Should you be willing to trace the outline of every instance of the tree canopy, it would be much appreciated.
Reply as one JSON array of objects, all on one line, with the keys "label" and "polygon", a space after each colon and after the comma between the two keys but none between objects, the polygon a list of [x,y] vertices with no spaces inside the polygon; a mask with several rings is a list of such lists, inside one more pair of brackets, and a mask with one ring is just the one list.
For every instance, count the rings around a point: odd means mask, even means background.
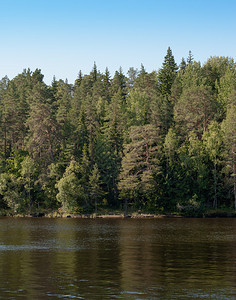
[{"label": "tree canopy", "polygon": [[148,73],[143,65],[138,69],[130,68],[126,76],[121,67],[112,77],[107,67],[102,74],[95,63],[90,74],[83,74],[79,70],[78,77],[73,84],[54,77],[50,85],[45,84],[40,68],[34,71],[26,70],[11,80],[4,76],[0,83],[0,209],[12,213],[21,213],[44,209],[61,209],[72,212],[96,212],[101,208],[128,208],[153,212],[174,211],[198,212],[206,209],[223,207],[236,210],[236,180],[235,151],[236,127],[235,123],[236,91],[236,64],[232,58],[224,57],[210,57],[204,65],[195,61],[192,52],[177,66],[170,46],[160,69]]}]

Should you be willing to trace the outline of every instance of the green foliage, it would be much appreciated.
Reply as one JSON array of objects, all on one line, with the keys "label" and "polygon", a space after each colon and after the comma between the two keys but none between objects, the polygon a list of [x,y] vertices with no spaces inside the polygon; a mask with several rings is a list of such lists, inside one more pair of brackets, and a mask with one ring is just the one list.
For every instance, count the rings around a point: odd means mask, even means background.
[{"label": "green foliage", "polygon": [[22,160],[21,167],[21,172],[24,188],[28,195],[28,199],[29,211],[31,214],[32,202],[32,192],[34,191],[36,178],[37,172],[37,167],[34,160],[30,157],[28,156],[27,155],[23,161]]},{"label": "green foliage", "polygon": [[178,147],[179,142],[177,134],[174,132],[173,128],[170,128],[165,138],[164,145],[164,151],[167,161],[167,166],[172,165],[175,163],[176,154]]},{"label": "green foliage", "polygon": [[56,196],[58,201],[62,204],[63,209],[68,212],[78,211],[80,205],[84,205],[84,201],[86,201],[87,197],[87,195],[86,195],[83,187],[79,180],[78,175],[80,167],[78,163],[74,160],[71,160],[70,164],[69,164],[64,173],[62,178],[58,181],[57,185],[58,193]]},{"label": "green foliage", "polygon": [[185,134],[190,131],[193,131],[201,135],[207,128],[208,123],[213,119],[215,111],[215,104],[212,97],[210,89],[205,86],[201,85],[199,86],[195,86],[184,89],[181,96],[179,100],[176,104],[174,110],[174,115],[177,127],[181,133]]},{"label": "green foliage", "polygon": [[21,174],[22,163],[24,159],[27,155],[28,154],[27,151],[17,150],[18,149],[13,149],[9,156],[6,160],[6,166],[7,172],[16,175],[18,178]]},{"label": "green foliage", "polygon": [[182,59],[178,70],[172,52],[169,47],[160,71],[147,72],[142,64],[140,70],[130,68],[126,77],[121,68],[112,77],[106,68],[104,75],[99,71],[95,63],[89,75],[82,75],[81,70],[73,85],[56,77],[48,87],[43,81],[43,75],[39,69],[33,71],[25,70],[10,81],[6,76],[0,82],[0,208],[8,209],[11,213],[31,213],[45,209],[57,209],[61,207],[68,212],[97,211],[105,202],[108,210],[123,206],[127,214],[127,207],[154,212],[177,211],[185,214],[196,214],[205,209],[225,207],[236,208],[235,126],[236,88],[236,66],[233,59],[226,57],[210,57],[205,64],[194,61],[191,50],[186,60]]},{"label": "green foliage", "polygon": [[168,47],[166,56],[165,56],[162,68],[159,70],[158,75],[158,89],[159,91],[163,96],[170,95],[171,91],[171,87],[173,83],[176,76],[177,69],[178,69],[171,49]]},{"label": "green foliage", "polygon": [[235,69],[235,64],[232,58],[226,57],[219,57],[215,56],[209,58],[203,68],[204,76],[205,74],[207,84],[211,86],[214,91],[216,92],[218,85],[220,81],[224,76],[228,69],[229,70]]},{"label": "green foliage", "polygon": [[147,94],[144,92],[139,91],[135,90],[131,90],[126,100],[127,106],[126,111],[127,109],[127,119],[129,123],[128,126],[142,125],[146,125],[148,122],[150,118],[150,100]]},{"label": "green foliage", "polygon": [[[155,184],[154,178],[154,174],[158,168],[158,157],[157,159],[159,137],[158,136],[158,130],[155,126],[151,125],[147,125],[143,126],[134,126],[130,128],[129,133],[130,143],[125,145],[125,154],[122,160],[122,167],[120,175],[119,188],[121,191],[125,191],[124,197],[130,197],[131,199],[139,202],[142,198],[146,198],[145,194],[151,193]],[[142,195],[138,201],[137,195]]]},{"label": "green foliage", "polygon": [[225,167],[226,165],[225,171],[227,175],[227,182],[230,193],[234,197],[233,201],[235,210],[236,210],[236,122],[235,118],[236,112],[236,98],[234,93],[233,95],[232,104],[228,106],[226,117],[222,124],[223,136],[224,145],[225,145],[224,159]]},{"label": "green foliage", "polygon": [[211,161],[213,165],[213,170],[212,170],[214,181],[214,198],[213,207],[217,209],[218,203],[217,204],[218,185],[220,172],[219,171],[220,164],[222,164],[222,157],[221,157],[223,153],[222,149],[223,145],[223,135],[220,124],[219,124],[215,121],[213,121],[209,126],[207,131],[204,134],[202,140],[203,138],[203,143],[205,147],[206,152]]},{"label": "green foliage", "polygon": [[217,86],[218,88],[218,96],[217,100],[218,106],[218,112],[217,116],[220,120],[221,121],[225,118],[226,114],[227,106],[232,103],[229,102],[235,103],[233,99],[235,99],[236,83],[236,67],[232,68],[232,69],[228,67],[224,75],[220,78],[219,83]]},{"label": "green foliage", "polygon": [[99,171],[97,165],[98,164],[95,164],[89,177],[89,189],[90,197],[92,201],[92,206],[93,204],[95,208],[95,212],[97,213],[97,209],[98,201],[101,200],[102,196],[104,196],[104,192],[101,186],[102,184],[100,177]]},{"label": "green foliage", "polygon": [[4,203],[15,213],[19,212],[21,208],[23,200],[23,198],[21,194],[20,184],[17,180],[17,179],[13,174],[1,173],[0,176],[0,197],[2,198],[3,204],[1,205],[4,205]]}]

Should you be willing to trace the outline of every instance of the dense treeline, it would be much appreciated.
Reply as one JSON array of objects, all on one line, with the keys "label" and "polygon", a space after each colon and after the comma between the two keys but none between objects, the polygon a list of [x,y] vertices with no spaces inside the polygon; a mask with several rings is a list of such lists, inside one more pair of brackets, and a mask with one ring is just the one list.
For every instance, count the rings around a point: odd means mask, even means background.
[{"label": "dense treeline", "polygon": [[222,207],[236,209],[235,145],[236,141],[236,65],[233,59],[226,57],[210,57],[204,65],[194,61],[191,51],[178,67],[169,47],[160,71],[148,73],[142,64],[140,71],[130,67],[126,77],[121,68],[111,77],[107,68],[104,73],[98,71],[95,63],[90,75],[84,75],[80,72],[73,85],[66,81],[53,79],[51,86],[45,84],[40,70],[25,70],[10,81],[6,76],[0,82],[0,207],[15,213],[32,212],[39,209],[62,209],[75,212],[91,212],[101,208],[128,208],[155,212],[188,211],[201,211],[205,209]]}]

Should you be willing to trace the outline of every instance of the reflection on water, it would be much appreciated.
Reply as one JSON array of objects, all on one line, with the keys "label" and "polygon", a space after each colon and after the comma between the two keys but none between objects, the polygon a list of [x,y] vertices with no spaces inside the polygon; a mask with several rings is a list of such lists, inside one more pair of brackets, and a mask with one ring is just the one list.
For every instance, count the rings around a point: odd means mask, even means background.
[{"label": "reflection on water", "polygon": [[236,219],[150,219],[146,220],[132,219],[123,220],[105,219],[28,219],[0,218],[0,299],[13,299],[20,297],[27,299],[58,299],[180,299],[208,298],[215,299],[233,299],[236,295]]}]

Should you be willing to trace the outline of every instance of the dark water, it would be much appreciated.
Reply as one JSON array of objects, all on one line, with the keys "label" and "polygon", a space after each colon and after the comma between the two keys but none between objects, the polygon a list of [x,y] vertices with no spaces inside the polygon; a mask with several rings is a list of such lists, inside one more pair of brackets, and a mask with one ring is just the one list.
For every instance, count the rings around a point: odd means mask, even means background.
[{"label": "dark water", "polygon": [[126,219],[48,219],[0,218],[0,299],[158,299],[236,299],[236,219]]}]

